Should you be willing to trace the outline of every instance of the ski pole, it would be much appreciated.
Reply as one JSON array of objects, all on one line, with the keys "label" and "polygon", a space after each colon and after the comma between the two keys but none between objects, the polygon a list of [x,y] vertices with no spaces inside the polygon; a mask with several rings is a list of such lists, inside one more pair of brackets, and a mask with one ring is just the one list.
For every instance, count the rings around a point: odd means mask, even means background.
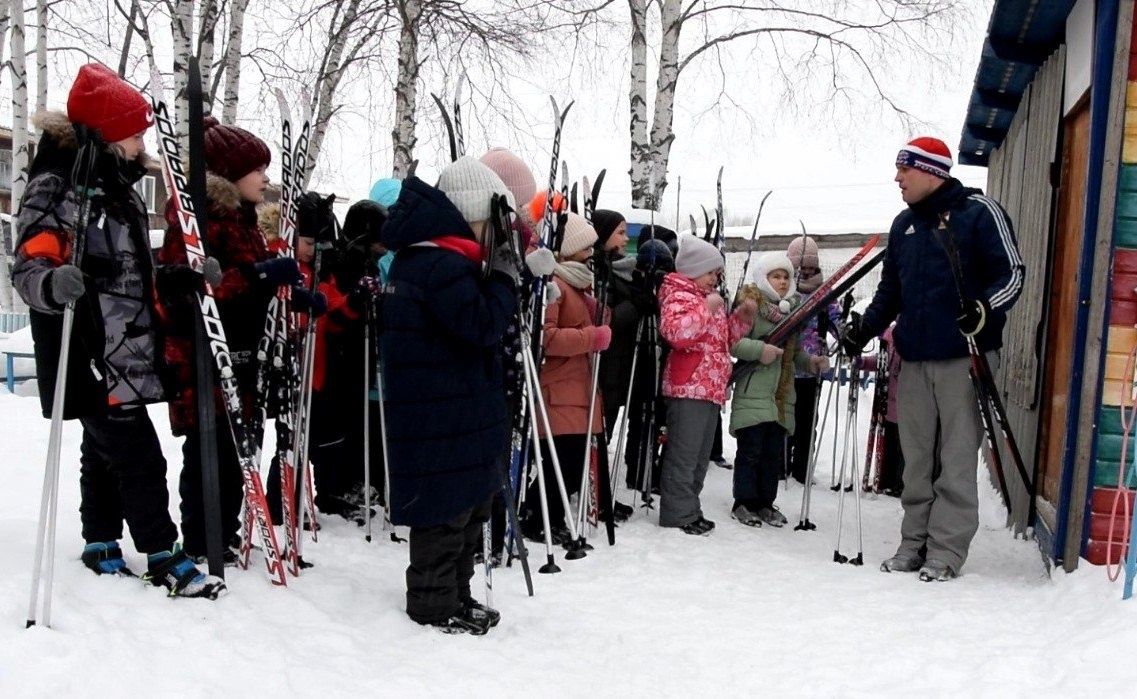
[{"label": "ski pole", "polygon": [[[837,537],[832,561],[839,564],[848,563],[859,566],[863,564],[861,533],[860,492],[856,450],[856,423],[859,370],[855,369],[855,359],[849,358],[847,367],[849,372],[849,395],[842,453],[840,491],[838,509]],[[843,486],[846,472],[846,462],[849,467],[849,474],[852,481],[850,486],[856,499],[858,543],[858,553],[852,560],[840,552],[843,529],[843,513],[846,493],[850,491]]]},{"label": "ski pole", "polygon": [[613,495],[610,505],[614,508],[616,500],[615,494],[625,454],[632,398],[635,379],[640,351],[640,336],[644,329],[645,319],[641,318],[637,324],[636,339],[629,374],[629,382],[623,409],[616,429],[617,441],[611,478]]},{"label": "ski pole", "polygon": [[[76,301],[69,301],[63,311],[61,337],[53,399],[48,443],[39,517],[26,628],[36,625],[38,601],[41,579],[44,593],[43,624],[50,629],[59,484],[61,445],[71,339],[73,330]],[[96,141],[84,127],[76,126],[76,132],[80,145],[71,176],[78,204],[73,235],[70,264],[78,268],[82,262],[91,211],[91,187],[94,183],[94,170],[98,154]],[[96,225],[101,230],[105,221],[105,212]],[[44,565],[46,555],[46,571]]]},{"label": "ski pole", "polygon": [[808,457],[806,477],[803,489],[801,511],[799,517],[799,522],[794,531],[800,530],[807,531],[816,530],[816,525],[809,521],[809,517],[813,480],[819,451],[815,443],[824,431],[830,403],[833,393],[833,382],[829,383],[824,411],[824,416],[821,420],[820,432],[818,427],[820,399],[822,376],[819,374],[815,381],[814,408]]},{"label": "ski pole", "polygon": [[364,350],[363,413],[363,478],[365,534],[365,539],[369,544],[372,540],[371,505],[371,485],[370,472],[371,468],[370,449],[370,415],[371,383],[370,379],[371,365],[370,355],[373,326],[373,318],[372,299],[369,293],[365,307]]},{"label": "ski pole", "polygon": [[[553,472],[566,515],[564,523],[568,526],[571,541],[576,542],[579,538],[572,515],[572,506],[567,491],[560,464],[544,398],[540,390],[539,376],[531,353],[524,353],[524,363],[529,376],[530,386],[530,398],[541,410],[534,410],[534,415],[539,417],[545,432],[545,437]],[[586,553],[583,548],[574,547],[565,553],[566,560],[574,560],[585,557]],[[551,528],[547,522],[546,531],[551,535]],[[534,453],[539,455],[540,449],[535,448]],[[536,421],[533,430],[537,430]],[[539,437],[534,444],[539,444]],[[539,475],[542,469],[538,469]]]},{"label": "ski pole", "polygon": [[[548,497],[541,451],[539,447],[539,434],[536,419],[529,421],[532,442],[534,446],[532,450],[537,480],[547,559],[546,564],[539,568],[538,572],[544,574],[554,574],[562,571],[556,564],[553,552],[552,531],[548,506]],[[526,371],[525,375],[526,387],[525,394],[531,416],[536,414],[536,406],[531,375],[528,370],[531,359],[530,353],[523,350],[523,362]]]}]

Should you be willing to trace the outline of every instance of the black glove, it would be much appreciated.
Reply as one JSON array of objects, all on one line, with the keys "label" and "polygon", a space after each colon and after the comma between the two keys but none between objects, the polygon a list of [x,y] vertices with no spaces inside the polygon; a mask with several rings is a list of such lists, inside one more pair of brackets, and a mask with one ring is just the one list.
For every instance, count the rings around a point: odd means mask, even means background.
[{"label": "black glove", "polygon": [[492,251],[492,269],[496,272],[502,272],[509,276],[515,285],[519,283],[520,275],[515,255],[506,243],[498,246]]},{"label": "black glove", "polygon": [[864,347],[873,337],[872,333],[865,325],[860,315],[851,313],[849,320],[841,331],[840,340],[842,352],[849,357],[854,357],[860,355]]},{"label": "black glove", "polygon": [[355,289],[352,290],[347,299],[349,306],[357,312],[362,313],[365,309],[368,302],[382,293],[382,286],[379,276],[363,276],[358,281]]},{"label": "black glove", "polygon": [[648,290],[644,289],[638,289],[631,292],[629,296],[629,300],[640,316],[654,315],[657,311],[657,303],[656,296]]},{"label": "black glove", "polygon": [[979,333],[985,325],[990,308],[986,302],[980,299],[974,299],[961,302],[956,318],[961,333],[966,337],[973,337]]},{"label": "black glove", "polygon": [[293,311],[299,313],[306,313],[311,312],[314,318],[319,318],[327,312],[327,297],[320,291],[312,292],[301,286],[293,286],[291,292],[291,301]]},{"label": "black glove", "polygon": [[303,278],[300,272],[298,264],[294,258],[279,257],[254,264],[251,269],[250,278],[266,287],[295,286],[303,283]]},{"label": "black glove", "polygon": [[65,264],[49,272],[45,284],[45,296],[49,296],[58,306],[63,306],[81,297],[85,291],[83,272],[77,267],[70,264]]}]

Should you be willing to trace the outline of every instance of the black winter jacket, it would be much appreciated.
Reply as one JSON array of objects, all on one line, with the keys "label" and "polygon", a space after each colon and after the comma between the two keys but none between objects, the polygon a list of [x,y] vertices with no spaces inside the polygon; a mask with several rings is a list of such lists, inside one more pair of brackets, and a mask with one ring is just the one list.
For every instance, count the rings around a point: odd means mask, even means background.
[{"label": "black winter jacket", "polygon": [[[91,196],[91,217],[84,229],[84,251],[79,265],[85,276],[86,293],[76,301],[67,372],[67,390],[63,414],[65,419],[104,414],[111,405],[137,405],[164,401],[163,381],[169,379],[162,359],[163,338],[160,332],[153,285],[154,269],[144,205],[132,186],[146,172],[140,162],[127,163],[103,150],[96,167],[97,186]],[[74,129],[63,113],[47,112],[36,115],[36,122],[43,132],[18,213],[20,233],[16,262],[12,273],[13,285],[30,308],[31,329],[34,342],[41,407],[45,418],[51,415],[61,347],[63,307],[55,303],[50,294],[50,272],[70,261],[78,211],[71,171],[79,151]]]},{"label": "black winter jacket", "polygon": [[508,422],[498,345],[516,311],[516,295],[512,280],[500,271],[482,279],[480,265],[457,251],[431,242],[445,236],[464,239],[476,248],[469,225],[443,193],[412,177],[405,180],[397,203],[392,207],[384,231],[385,242],[396,252],[383,300],[381,341],[386,413],[392,521],[416,527],[438,526],[486,499],[500,486],[500,466],[506,445]]},{"label": "black winter jacket", "polygon": [[[1021,293],[1025,271],[1010,220],[1000,205],[976,189],[966,188],[953,177],[922,201],[899,213],[891,226],[881,279],[872,301],[862,319],[875,336],[881,333],[899,316],[894,333],[895,347],[904,361],[928,361],[967,357],[969,348],[955,321],[961,304],[949,260],[941,241],[954,241],[960,258],[964,298],[985,300],[991,310],[983,329],[976,338],[978,348],[984,352],[1000,348],[1007,313]],[[947,229],[938,230],[941,213],[948,213]]]}]

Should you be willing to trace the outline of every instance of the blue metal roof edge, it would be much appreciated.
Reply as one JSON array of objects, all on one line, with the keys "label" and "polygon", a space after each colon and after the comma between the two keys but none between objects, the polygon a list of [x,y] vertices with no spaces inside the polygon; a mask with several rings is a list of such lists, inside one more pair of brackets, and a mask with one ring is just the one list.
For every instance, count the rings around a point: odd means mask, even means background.
[{"label": "blue metal roof edge", "polygon": [[1002,143],[1025,92],[1038,68],[1061,43],[1064,37],[1066,20],[1075,0],[996,0],[991,16],[976,75],[958,150],[958,163],[986,167],[992,151]]}]

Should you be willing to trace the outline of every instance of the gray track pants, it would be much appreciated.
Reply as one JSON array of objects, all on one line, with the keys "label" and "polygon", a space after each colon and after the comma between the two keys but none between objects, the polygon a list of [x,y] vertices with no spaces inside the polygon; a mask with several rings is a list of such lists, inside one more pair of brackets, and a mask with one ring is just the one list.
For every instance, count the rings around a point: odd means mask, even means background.
[{"label": "gray track pants", "polygon": [[[976,396],[969,374],[970,357],[941,361],[905,362],[898,383],[897,409],[900,439],[905,461],[902,501],[904,511],[898,555],[918,557],[921,548],[927,546],[926,558],[944,562],[958,573],[966,560],[970,544],[978,528],[977,466],[979,449],[983,435]],[[998,353],[989,351],[987,358],[993,372],[998,366]]]},{"label": "gray track pants", "polygon": [[660,484],[661,498],[659,524],[664,527],[680,527],[703,517],[700,500],[716,429],[720,416],[720,405],[709,401],[688,399],[667,399],[667,418],[668,440],[662,467]]}]

